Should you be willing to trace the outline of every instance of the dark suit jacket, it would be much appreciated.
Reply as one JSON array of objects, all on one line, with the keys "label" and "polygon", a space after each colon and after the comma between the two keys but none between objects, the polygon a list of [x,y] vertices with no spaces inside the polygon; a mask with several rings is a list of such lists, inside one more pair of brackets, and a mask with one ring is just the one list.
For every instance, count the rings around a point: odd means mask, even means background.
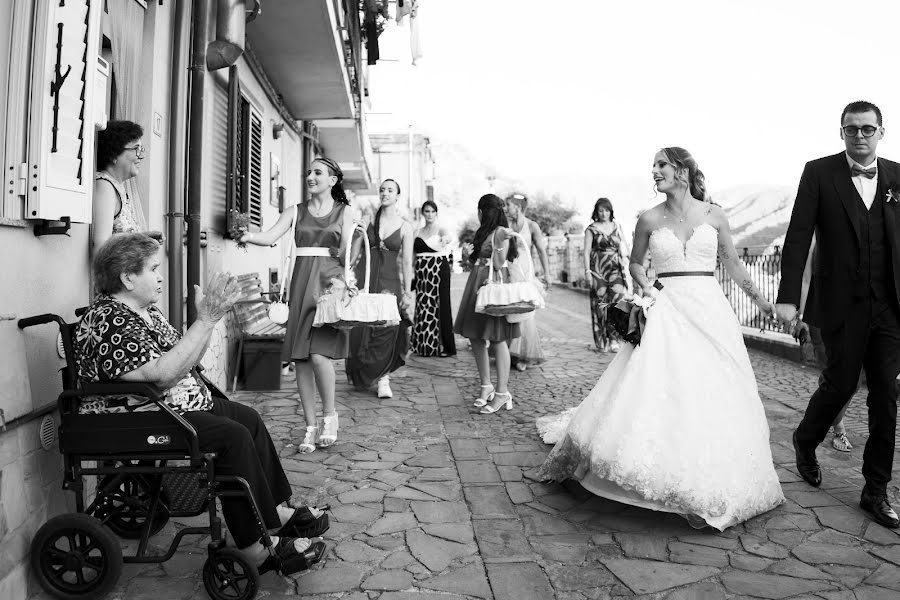
[{"label": "dark suit jacket", "polygon": [[[782,273],[777,302],[799,305],[802,275],[813,233],[817,235],[817,259],[814,265],[815,295],[808,298],[803,320],[828,332],[839,328],[851,306],[854,295],[865,284],[859,271],[860,253],[857,208],[861,200],[851,179],[850,171],[845,152],[818,159],[807,163],[802,175],[784,244],[781,268]],[[896,295],[900,276],[900,208],[894,201],[883,204],[887,243],[890,247],[893,282],[887,282]],[[878,157],[878,185],[874,202],[884,202],[890,184],[900,192],[900,164]],[[900,306],[900,294],[897,299]]]}]

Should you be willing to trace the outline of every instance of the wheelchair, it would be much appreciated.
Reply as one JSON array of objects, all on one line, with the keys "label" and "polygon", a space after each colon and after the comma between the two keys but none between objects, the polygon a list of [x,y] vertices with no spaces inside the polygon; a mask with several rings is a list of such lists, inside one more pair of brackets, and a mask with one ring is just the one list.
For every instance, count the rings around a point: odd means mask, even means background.
[{"label": "wheelchair", "polygon": [[[31,567],[40,585],[47,593],[62,600],[101,598],[115,587],[121,575],[124,563],[161,563],[171,559],[185,535],[210,535],[202,576],[204,587],[212,600],[250,600],[256,597],[260,580],[260,569],[235,548],[227,547],[215,501],[216,497],[242,497],[248,500],[270,559],[265,563],[281,573],[282,565],[269,536],[257,503],[245,478],[216,473],[216,454],[201,452],[196,429],[164,402],[161,389],[147,383],[119,383],[87,384],[78,382],[74,354],[75,325],[51,313],[18,320],[19,329],[51,323],[59,325],[61,352],[67,362],[61,370],[63,390],[58,399],[60,451],[64,462],[63,489],[74,492],[76,512],[54,516],[39,529],[31,543]],[[141,396],[156,404],[159,410],[128,413],[78,414],[78,406],[83,397],[98,396]],[[190,526],[178,530],[164,555],[148,554],[149,539],[163,528],[171,517],[193,517],[208,513],[209,526]],[[85,477],[98,476],[95,498],[85,507]],[[116,536],[137,541],[135,553],[126,557]],[[214,395],[223,395],[213,384],[205,380]],[[75,314],[80,317],[87,309],[79,309]]]}]

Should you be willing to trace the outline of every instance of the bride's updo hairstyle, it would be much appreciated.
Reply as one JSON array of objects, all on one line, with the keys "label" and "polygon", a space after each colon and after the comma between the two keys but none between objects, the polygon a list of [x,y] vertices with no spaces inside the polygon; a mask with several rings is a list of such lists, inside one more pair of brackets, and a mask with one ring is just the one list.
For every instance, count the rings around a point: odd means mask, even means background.
[{"label": "bride's updo hairstyle", "polygon": [[697,162],[689,152],[683,148],[679,147],[668,147],[661,150],[664,154],[669,162],[675,167],[676,171],[687,169],[688,173],[687,181],[680,177],[682,182],[688,184],[691,196],[698,200],[705,202],[712,202],[706,188],[705,177],[698,167]]}]

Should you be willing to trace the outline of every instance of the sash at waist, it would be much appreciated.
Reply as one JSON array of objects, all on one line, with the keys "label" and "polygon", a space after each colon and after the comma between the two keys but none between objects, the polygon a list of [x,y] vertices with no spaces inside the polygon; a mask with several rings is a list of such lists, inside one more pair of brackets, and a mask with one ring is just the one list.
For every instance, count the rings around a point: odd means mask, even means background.
[{"label": "sash at waist", "polygon": [[715,272],[711,271],[676,271],[672,272],[668,272],[656,274],[658,278],[669,277],[697,276],[713,276]]},{"label": "sash at waist", "polygon": [[330,249],[325,247],[296,247],[295,250],[296,256],[313,257],[331,257]]},{"label": "sash at waist", "polygon": [[416,252],[416,257],[422,257],[443,256],[447,256],[447,252]]}]

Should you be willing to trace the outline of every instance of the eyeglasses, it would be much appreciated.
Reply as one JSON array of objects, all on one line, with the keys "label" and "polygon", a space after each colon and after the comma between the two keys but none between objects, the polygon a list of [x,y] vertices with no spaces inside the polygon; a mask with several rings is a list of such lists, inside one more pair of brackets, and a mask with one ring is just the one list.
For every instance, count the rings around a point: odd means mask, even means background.
[{"label": "eyeglasses", "polygon": [[142,158],[146,153],[146,147],[142,145],[138,145],[129,147],[127,146],[123,148],[123,151],[127,150],[131,150],[135,151],[136,158]]},{"label": "eyeglasses", "polygon": [[861,130],[864,137],[868,138],[873,136],[880,127],[869,125],[865,125],[861,127],[855,126],[846,126],[842,127],[842,130],[847,137],[856,137]]}]

